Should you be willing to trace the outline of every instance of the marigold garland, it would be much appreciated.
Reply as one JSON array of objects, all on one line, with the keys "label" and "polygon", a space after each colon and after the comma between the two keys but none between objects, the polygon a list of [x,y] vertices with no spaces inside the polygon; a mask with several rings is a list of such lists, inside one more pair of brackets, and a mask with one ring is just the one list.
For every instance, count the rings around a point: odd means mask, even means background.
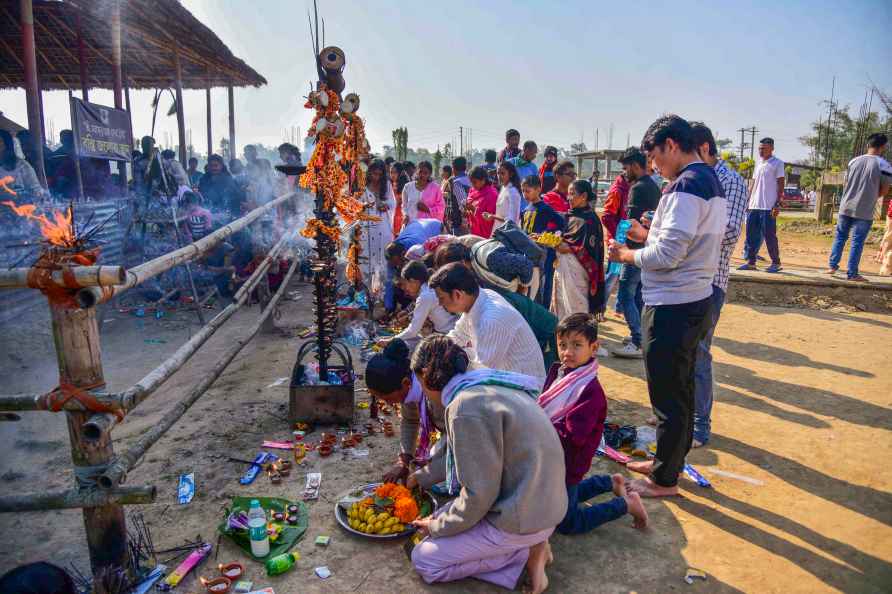
[{"label": "marigold garland", "polygon": [[[368,158],[368,147],[363,120],[354,113],[340,114],[340,100],[338,94],[324,87],[317,92],[311,94],[305,106],[316,111],[309,133],[316,135],[317,142],[304,174],[300,177],[300,184],[313,193],[322,192],[324,209],[336,209],[347,226],[359,221],[380,221],[381,217],[368,214],[361,198],[365,185],[365,172],[361,163]],[[317,230],[326,234],[340,247],[339,229],[335,226],[329,227],[317,219],[310,219],[301,234],[307,237],[315,237]],[[362,277],[359,265],[359,247],[348,252],[348,276],[361,283]],[[361,230],[357,229],[352,243],[359,244]],[[327,105],[323,105],[321,93],[327,97]],[[343,134],[337,135],[339,126],[343,126]],[[357,191],[351,192],[354,187]]]},{"label": "marigold garland", "polygon": [[394,509],[394,515],[403,523],[409,523],[416,519],[419,513],[419,508],[414,498],[412,496],[395,498]]}]

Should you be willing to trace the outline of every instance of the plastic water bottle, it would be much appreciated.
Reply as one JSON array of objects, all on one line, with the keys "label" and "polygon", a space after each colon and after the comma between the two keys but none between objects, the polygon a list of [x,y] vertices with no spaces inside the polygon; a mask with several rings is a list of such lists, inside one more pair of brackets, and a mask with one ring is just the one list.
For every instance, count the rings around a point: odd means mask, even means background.
[{"label": "plastic water bottle", "polygon": [[249,535],[252,555],[259,558],[267,556],[270,550],[267,529],[267,519],[266,514],[260,504],[259,500],[255,499],[251,501],[248,516]]},{"label": "plastic water bottle", "polygon": [[[626,237],[628,229],[631,227],[631,219],[623,219],[618,223],[614,239],[616,243],[626,243]],[[619,274],[623,263],[617,262],[611,262],[608,268],[608,274]]]}]

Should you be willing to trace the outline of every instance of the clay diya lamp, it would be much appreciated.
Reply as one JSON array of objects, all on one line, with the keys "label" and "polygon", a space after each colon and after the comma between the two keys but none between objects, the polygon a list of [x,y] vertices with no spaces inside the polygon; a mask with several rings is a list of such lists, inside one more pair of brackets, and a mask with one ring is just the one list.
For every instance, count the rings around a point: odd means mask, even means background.
[{"label": "clay diya lamp", "polygon": [[273,520],[277,522],[281,522],[285,521],[286,517],[286,514],[282,512],[274,512],[273,515]]},{"label": "clay diya lamp", "polygon": [[292,468],[292,463],[288,460],[280,460],[277,464],[278,468],[278,472],[283,476],[288,476]]},{"label": "clay diya lamp", "polygon": [[375,432],[375,428],[373,423],[369,422],[365,424],[365,428],[368,435],[373,435]]},{"label": "clay diya lamp", "polygon": [[271,473],[269,477],[270,478],[270,482],[275,485],[281,484],[282,478],[281,474],[277,473]]},{"label": "clay diya lamp", "polygon": [[296,514],[292,514],[287,517],[287,521],[289,525],[296,525],[298,522],[298,515]]},{"label": "clay diya lamp", "polygon": [[356,444],[355,440],[351,437],[344,437],[341,442],[343,448],[350,448],[355,446]]},{"label": "clay diya lamp", "polygon": [[287,507],[287,511],[289,516],[293,515],[297,515],[299,511],[299,506],[295,505],[290,505]]},{"label": "clay diya lamp", "polygon": [[327,444],[321,444],[317,449],[320,456],[326,457],[332,454],[333,449],[331,445]]},{"label": "clay diya lamp", "polygon": [[225,594],[229,592],[231,587],[231,579],[222,576],[211,580],[208,580],[202,577],[200,580],[205,587],[208,593],[215,594]]},{"label": "clay diya lamp", "polygon": [[322,437],[322,443],[327,445],[332,446],[337,442],[337,436],[332,433],[325,433]]},{"label": "clay diya lamp", "polygon": [[244,574],[244,567],[238,563],[231,563],[226,565],[221,564],[217,566],[222,576],[232,581],[238,580]]},{"label": "clay diya lamp", "polygon": [[363,437],[362,435],[358,433],[353,433],[355,434],[351,434],[351,436],[356,445],[362,442]]}]

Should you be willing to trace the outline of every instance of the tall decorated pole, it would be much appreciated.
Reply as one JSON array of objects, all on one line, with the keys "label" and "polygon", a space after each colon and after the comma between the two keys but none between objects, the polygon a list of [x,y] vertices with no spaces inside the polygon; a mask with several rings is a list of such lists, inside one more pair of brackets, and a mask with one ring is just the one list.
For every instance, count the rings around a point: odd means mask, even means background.
[{"label": "tall decorated pole", "polygon": [[[353,372],[348,349],[335,341],[338,318],[336,299],[337,277],[337,257],[341,247],[341,236],[346,228],[352,227],[352,237],[357,238],[358,220],[381,220],[365,213],[365,206],[359,199],[365,188],[368,152],[363,123],[357,114],[360,97],[352,93],[341,99],[346,84],[342,74],[347,61],[344,52],[334,45],[318,50],[318,29],[313,39],[317,53],[315,57],[319,78],[304,107],[316,111],[307,135],[316,140],[314,150],[299,183],[314,196],[314,218],[308,220],[301,234],[315,240],[315,256],[311,263],[314,285],[316,336],[300,347],[292,381],[291,414],[293,418],[311,422],[330,421],[351,422],[353,412]],[[321,385],[308,385],[304,356],[313,351],[318,362],[318,374]],[[358,254],[357,250],[348,250],[349,279],[355,284],[362,281],[357,267]],[[342,365],[336,366],[330,360],[334,352],[342,359]],[[330,377],[342,373],[346,379],[330,382]],[[287,173],[295,173],[286,166],[278,168]]]}]

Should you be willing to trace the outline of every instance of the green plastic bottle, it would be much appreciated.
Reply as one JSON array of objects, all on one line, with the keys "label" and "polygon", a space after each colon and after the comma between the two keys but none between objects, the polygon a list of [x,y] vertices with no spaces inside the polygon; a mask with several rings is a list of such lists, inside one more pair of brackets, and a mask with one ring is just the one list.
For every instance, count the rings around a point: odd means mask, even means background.
[{"label": "green plastic bottle", "polygon": [[291,569],[300,558],[299,552],[290,552],[272,558],[266,561],[265,565],[268,576],[275,576],[286,572]]}]

